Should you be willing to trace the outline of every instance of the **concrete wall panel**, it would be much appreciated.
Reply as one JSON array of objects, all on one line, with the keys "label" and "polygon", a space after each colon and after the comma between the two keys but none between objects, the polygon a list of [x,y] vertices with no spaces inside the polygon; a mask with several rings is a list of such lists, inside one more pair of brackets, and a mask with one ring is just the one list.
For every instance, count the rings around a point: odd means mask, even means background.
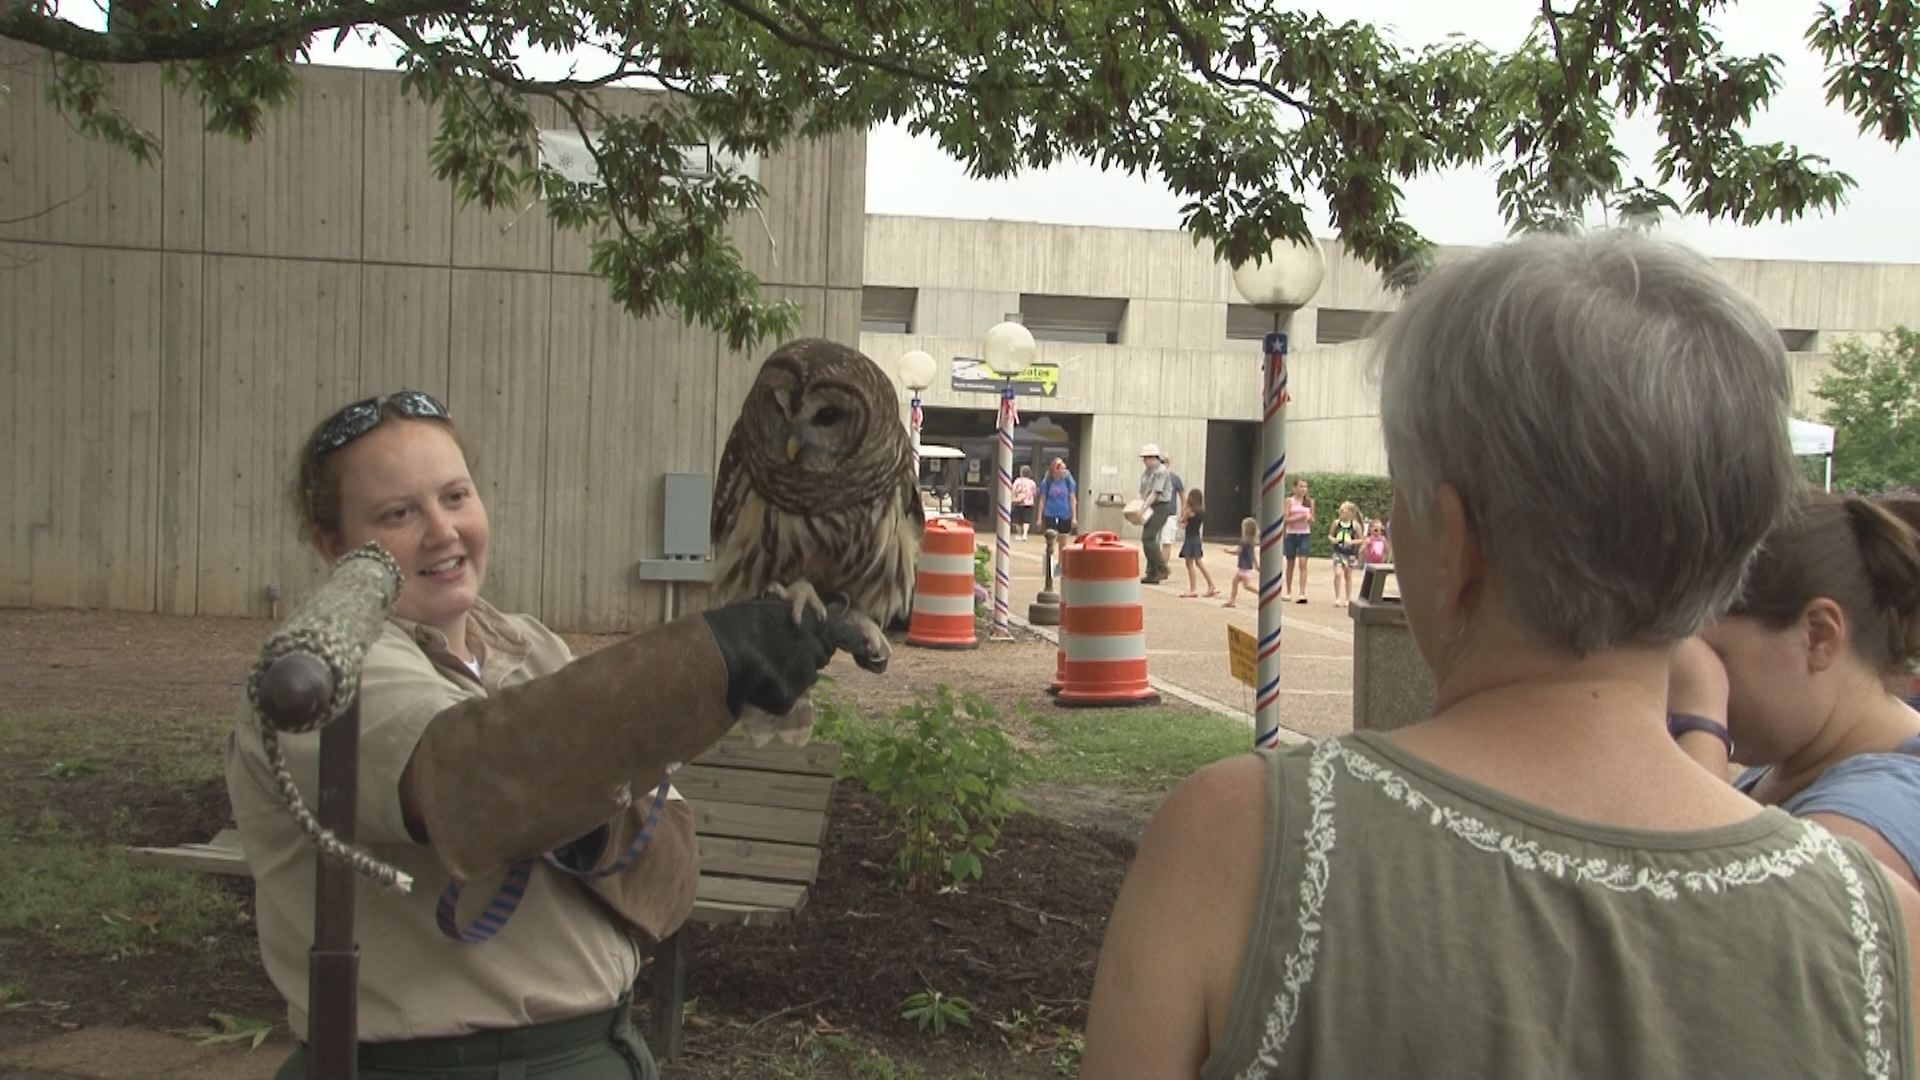
[{"label": "concrete wall panel", "polygon": [[11,553],[0,586],[0,604],[148,608],[153,604],[159,369],[146,345],[161,333],[161,259],[157,253],[117,254],[106,249],[35,247],[32,263],[7,271],[8,290],[0,295],[0,383],[8,386],[5,448],[8,460],[6,549]]},{"label": "concrete wall panel", "polygon": [[275,583],[289,602],[303,596],[324,577],[322,561],[298,539],[290,492],[302,444],[318,421],[359,393],[361,267],[357,264],[210,256],[205,263],[206,315],[200,437],[201,483],[198,560],[197,611],[203,614],[262,616],[268,611],[264,587]]},{"label": "concrete wall panel", "polygon": [[431,134],[437,130],[438,109],[403,91],[398,79],[368,77],[364,83],[365,199],[362,246],[366,261],[434,265],[447,265],[452,247],[453,188],[450,182],[434,178],[429,157]]},{"label": "concrete wall panel", "polygon": [[156,611],[183,613],[198,611],[201,460],[203,329],[205,302],[204,257],[197,254],[168,254],[162,257],[161,334],[159,341],[156,538]]},{"label": "concrete wall panel", "polygon": [[[0,42],[0,62],[13,91],[0,106],[0,222],[0,238],[51,240],[80,244],[158,249],[161,239],[162,173],[159,163],[141,164],[120,148],[81,136],[45,97],[51,76],[44,52]],[[163,125],[158,71],[120,69],[110,72],[111,94],[136,125],[160,135]]]},{"label": "concrete wall panel", "polygon": [[401,389],[421,389],[445,400],[449,392],[449,343],[452,330],[451,285],[452,271],[443,267],[430,268],[368,264],[364,269],[361,285],[358,394],[373,395]]},{"label": "concrete wall panel", "polygon": [[205,238],[208,252],[355,261],[362,256],[365,143],[364,73],[353,69],[302,67],[299,72],[300,90],[291,102],[266,114],[259,135],[249,143],[223,136],[205,140]]},{"label": "concrete wall panel", "polygon": [[542,611],[541,567],[546,529],[546,459],[549,444],[548,405],[551,276],[532,272],[456,270],[452,272],[452,309],[458,314],[452,323],[447,374],[447,402],[466,443],[478,490],[489,513],[491,532],[487,595],[502,610],[528,612]]}]

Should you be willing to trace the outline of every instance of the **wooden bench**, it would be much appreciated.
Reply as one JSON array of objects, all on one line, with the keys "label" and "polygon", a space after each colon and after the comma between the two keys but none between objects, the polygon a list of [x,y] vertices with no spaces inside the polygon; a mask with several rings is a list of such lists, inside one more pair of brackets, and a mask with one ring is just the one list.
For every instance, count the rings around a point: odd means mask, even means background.
[{"label": "wooden bench", "polygon": [[[764,926],[787,923],[802,908],[817,877],[841,751],[837,745],[818,742],[795,748],[776,743],[757,748],[738,735],[730,736],[673,775],[674,785],[693,806],[701,867],[691,923]],[[656,1055],[672,1057],[681,1049],[687,947],[684,930],[661,942],[655,951],[652,974],[652,1024],[648,1039]],[[130,863],[244,877],[250,874],[236,831],[230,826],[206,843],[128,849]]]}]

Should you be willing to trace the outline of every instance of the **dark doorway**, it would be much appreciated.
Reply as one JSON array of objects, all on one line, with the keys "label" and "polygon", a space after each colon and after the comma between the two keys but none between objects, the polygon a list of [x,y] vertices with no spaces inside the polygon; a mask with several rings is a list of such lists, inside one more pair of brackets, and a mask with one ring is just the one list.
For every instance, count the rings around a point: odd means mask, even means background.
[{"label": "dark doorway", "polygon": [[1206,452],[1206,492],[1207,513],[1203,526],[1207,537],[1225,539],[1238,537],[1242,520],[1247,517],[1257,517],[1257,482],[1260,426],[1257,422],[1216,420],[1208,422]]},{"label": "dark doorway", "polygon": [[[956,465],[961,511],[978,530],[990,531],[994,496],[994,457],[997,447],[997,416],[995,410],[927,407],[921,435],[923,443],[956,447],[967,456]],[[1040,480],[1054,456],[1064,458],[1075,477],[1080,479],[1086,416],[1050,412],[1038,407],[1041,402],[1024,400],[1020,404],[1020,422],[1014,433],[1013,473],[1017,477],[1022,464],[1031,468],[1034,479]]]}]

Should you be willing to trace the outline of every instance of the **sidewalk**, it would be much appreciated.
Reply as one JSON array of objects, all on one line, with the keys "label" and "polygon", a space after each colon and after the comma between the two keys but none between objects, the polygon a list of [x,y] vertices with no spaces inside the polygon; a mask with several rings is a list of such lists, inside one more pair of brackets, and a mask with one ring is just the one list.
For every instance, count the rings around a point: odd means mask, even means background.
[{"label": "sidewalk", "polygon": [[[1186,590],[1186,565],[1175,558],[1167,583],[1142,587],[1150,676],[1252,718],[1252,690],[1230,676],[1227,654],[1227,627],[1234,624],[1253,634],[1257,628],[1257,596],[1243,590],[1236,609],[1222,608],[1236,566],[1233,554],[1210,542],[1205,563],[1222,595],[1212,599],[1183,599],[1178,595]],[[1330,561],[1310,560],[1308,605],[1288,604],[1283,617],[1282,647],[1281,724],[1284,730],[1311,737],[1345,733],[1352,728],[1352,624],[1344,604],[1336,606],[1332,599],[1333,568]],[[1023,619],[1042,583],[1043,539],[1037,533],[1024,542],[1013,540],[1012,614]],[[991,545],[991,534],[980,539]]]}]

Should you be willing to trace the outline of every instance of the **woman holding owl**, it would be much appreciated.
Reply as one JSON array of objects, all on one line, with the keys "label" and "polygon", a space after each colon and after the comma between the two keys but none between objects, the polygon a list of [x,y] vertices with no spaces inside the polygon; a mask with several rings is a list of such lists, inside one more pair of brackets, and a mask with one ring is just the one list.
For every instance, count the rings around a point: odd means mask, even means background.
[{"label": "woman holding owl", "polygon": [[[391,618],[366,655],[360,683],[361,748],[357,832],[370,851],[415,877],[411,895],[364,889],[359,896],[359,1075],[522,1076],[552,1078],[653,1077],[655,1065],[631,1022],[628,996],[641,962],[640,942],[673,933],[691,908],[697,872],[691,814],[663,782],[672,764],[690,760],[725,734],[747,707],[783,714],[804,694],[833,653],[834,622],[770,597],[745,599],[644,631],[576,662],[562,639],[530,617],[503,613],[483,600],[491,526],[447,407],[423,392],[407,391],[350,403],[319,424],[301,450],[295,499],[303,536],[329,562],[371,540],[392,555],[406,576]],[[236,727],[226,773],[234,814],[255,880],[261,953],[298,1037],[306,1034],[314,895],[313,852],[272,781],[257,730],[249,717]],[[318,732],[281,737],[291,770],[309,803],[316,797]],[[280,1070],[281,1077],[306,1076],[304,1046]],[[482,896],[494,897],[480,920],[467,926]],[[474,900],[459,905],[460,886],[471,886]]]}]

